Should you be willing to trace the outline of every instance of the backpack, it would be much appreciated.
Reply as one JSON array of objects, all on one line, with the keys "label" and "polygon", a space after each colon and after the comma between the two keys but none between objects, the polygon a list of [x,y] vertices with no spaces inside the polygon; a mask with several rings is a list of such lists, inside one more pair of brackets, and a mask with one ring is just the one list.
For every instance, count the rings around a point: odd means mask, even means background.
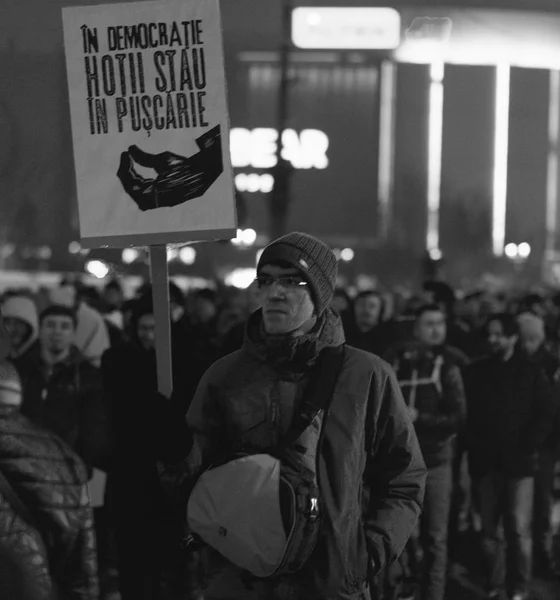
[{"label": "backpack", "polygon": [[243,451],[218,465],[212,466],[201,475],[190,495],[187,510],[187,520],[190,530],[229,561],[257,578],[264,578],[294,573],[300,570],[311,556],[320,532],[322,517],[322,507],[318,464],[330,404],[344,359],[344,346],[323,349],[314,368],[299,412],[277,447],[257,452]]},{"label": "backpack", "polygon": [[[444,357],[438,354],[434,359],[432,372],[430,377],[419,378],[418,368],[413,367],[410,379],[403,379],[400,375],[400,367],[401,361],[397,360],[393,366],[394,371],[397,375],[398,381],[404,396],[406,398],[405,388],[410,387],[407,405],[411,408],[415,408],[416,404],[417,388],[423,386],[434,386],[438,394],[442,395],[442,370],[444,366]],[[409,360],[413,357],[406,352],[404,358]]]}]

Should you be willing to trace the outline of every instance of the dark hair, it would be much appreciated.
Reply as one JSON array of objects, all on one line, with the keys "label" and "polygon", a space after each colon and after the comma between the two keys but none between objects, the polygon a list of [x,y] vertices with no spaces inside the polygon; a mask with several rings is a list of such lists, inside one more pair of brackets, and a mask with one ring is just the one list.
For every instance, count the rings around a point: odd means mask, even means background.
[{"label": "dark hair", "polygon": [[136,336],[136,333],[140,319],[144,316],[154,314],[154,307],[150,292],[142,296],[131,301],[129,307],[131,311],[130,324],[132,335]]},{"label": "dark hair", "polygon": [[217,304],[217,295],[215,291],[209,288],[197,289],[194,295],[195,299],[200,299],[205,300],[212,303]]},{"label": "dark hair", "polygon": [[184,293],[180,287],[173,281],[169,281],[169,294],[170,302],[174,302],[182,306],[184,305],[185,301]]},{"label": "dark hair", "polygon": [[380,293],[375,290],[366,290],[359,292],[356,296],[354,302],[357,302],[358,300],[370,297],[375,297],[379,299],[382,303],[382,298]]},{"label": "dark hair", "polygon": [[72,308],[67,306],[54,304],[48,307],[41,312],[39,316],[39,323],[42,325],[45,319],[49,317],[56,316],[61,316],[70,318],[74,324],[74,328],[76,328],[78,323],[77,318],[76,311]]},{"label": "dark hair", "polygon": [[432,312],[437,312],[442,313],[445,317],[445,312],[441,305],[434,303],[426,304],[419,307],[415,312],[415,319],[418,321],[425,313]]},{"label": "dark hair", "polygon": [[511,337],[515,335],[518,335],[519,331],[518,323],[516,318],[514,315],[507,313],[497,313],[489,316],[486,323],[486,331],[488,331],[489,326],[491,322],[498,322],[501,324],[503,332],[507,337]]},{"label": "dark hair", "polygon": [[430,292],[434,294],[434,301],[437,303],[442,303],[445,307],[446,310],[450,315],[453,311],[453,309],[456,298],[455,293],[449,285],[441,281],[429,280],[424,283],[423,287],[424,291]]},{"label": "dark hair", "polygon": [[112,279],[105,285],[104,290],[106,291],[114,289],[115,290],[121,293],[123,292],[123,289],[121,283],[116,279]]}]

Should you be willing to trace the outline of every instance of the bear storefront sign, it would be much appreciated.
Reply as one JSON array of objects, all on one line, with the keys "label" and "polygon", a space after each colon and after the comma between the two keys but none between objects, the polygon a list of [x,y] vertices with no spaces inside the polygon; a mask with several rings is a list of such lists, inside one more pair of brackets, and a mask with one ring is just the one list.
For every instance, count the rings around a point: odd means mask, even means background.
[{"label": "bear storefront sign", "polygon": [[153,245],[235,237],[236,221],[229,144],[229,129],[220,17],[218,0],[170,0],[160,1],[64,8],[62,12],[73,140],[81,240],[86,247],[106,246]]}]

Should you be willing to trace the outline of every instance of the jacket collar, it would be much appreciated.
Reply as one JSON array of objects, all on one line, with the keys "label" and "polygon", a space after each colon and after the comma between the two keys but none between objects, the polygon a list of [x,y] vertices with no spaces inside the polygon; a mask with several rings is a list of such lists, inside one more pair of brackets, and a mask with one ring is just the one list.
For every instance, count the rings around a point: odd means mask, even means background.
[{"label": "jacket collar", "polygon": [[284,336],[268,336],[264,329],[261,308],[252,314],[247,324],[243,349],[252,357],[271,366],[285,374],[294,373],[301,373],[309,369],[316,361],[321,351],[328,347],[337,347],[345,342],[345,338],[341,319],[335,312],[328,308],[318,320],[314,328],[306,334],[298,337]]}]

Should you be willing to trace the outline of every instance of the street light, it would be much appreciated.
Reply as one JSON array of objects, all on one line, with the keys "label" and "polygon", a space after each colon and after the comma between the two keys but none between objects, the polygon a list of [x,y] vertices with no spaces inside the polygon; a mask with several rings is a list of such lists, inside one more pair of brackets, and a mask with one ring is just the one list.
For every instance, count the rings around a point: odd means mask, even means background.
[{"label": "street light", "polygon": [[508,243],[505,247],[505,253],[508,258],[513,260],[513,259],[517,258],[518,254],[518,248],[517,244],[513,243]]},{"label": "street light", "polygon": [[528,243],[525,242],[521,243],[517,246],[517,252],[518,254],[520,259],[526,259],[530,256],[531,252],[531,247]]}]

